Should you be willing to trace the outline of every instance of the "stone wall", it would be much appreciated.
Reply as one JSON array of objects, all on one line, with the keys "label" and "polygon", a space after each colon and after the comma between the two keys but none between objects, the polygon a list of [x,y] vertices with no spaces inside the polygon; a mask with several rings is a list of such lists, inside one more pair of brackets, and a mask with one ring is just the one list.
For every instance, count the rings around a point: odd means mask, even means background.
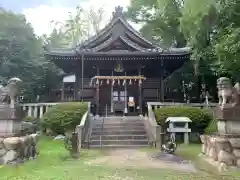
[{"label": "stone wall", "polygon": [[37,154],[37,147],[36,149],[38,134],[31,134],[29,135],[28,135],[20,137],[16,137],[0,138],[0,164],[6,164],[24,162],[22,161],[27,160],[30,158],[35,158],[35,157]]},{"label": "stone wall", "polygon": [[240,167],[240,135],[238,136],[228,136],[210,135],[201,135],[200,138],[201,138],[202,146],[202,154],[207,156],[208,157],[209,157],[214,161],[218,162],[220,166],[228,167],[229,166],[235,166]]}]

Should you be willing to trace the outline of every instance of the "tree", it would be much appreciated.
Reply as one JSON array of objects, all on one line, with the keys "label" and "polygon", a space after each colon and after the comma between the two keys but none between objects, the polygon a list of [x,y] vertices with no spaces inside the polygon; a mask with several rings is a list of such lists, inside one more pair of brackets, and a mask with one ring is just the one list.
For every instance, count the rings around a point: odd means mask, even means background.
[{"label": "tree", "polygon": [[238,82],[240,79],[240,75],[239,71],[240,65],[240,20],[239,22],[240,16],[240,0],[225,0],[223,1],[219,1],[219,9],[218,20],[216,24],[216,31],[214,36],[212,46],[212,51],[215,57],[214,68],[216,72],[219,76],[222,75],[228,76],[232,78]]},{"label": "tree", "polygon": [[0,31],[0,78],[2,84],[6,84],[7,80],[12,77],[18,77],[23,80],[23,85],[22,92],[25,100],[32,100],[36,99],[36,96],[45,94],[57,81],[58,74],[58,70],[52,63],[47,61],[43,56],[42,44],[41,39],[37,39],[30,24],[27,23],[24,16],[19,14],[15,14],[11,12],[1,9],[0,12],[0,24],[1,22]]},{"label": "tree", "polygon": [[180,19],[181,15],[182,1],[176,0],[152,0],[148,1],[136,0],[132,0],[127,13],[128,17],[135,22],[139,23],[140,22],[144,23],[144,24],[140,31],[143,35],[149,39],[153,39],[163,46],[167,47],[172,46],[178,47],[182,47],[186,45],[186,41],[183,34],[180,30]]},{"label": "tree", "polygon": [[[211,51],[210,47],[211,37],[215,29],[216,17],[217,17],[216,2],[215,0],[204,0],[200,1],[194,0],[185,0],[184,5],[182,9],[182,16],[180,20],[181,24],[181,29],[184,35],[188,42],[189,46],[193,48],[191,58],[195,70],[196,80],[198,85],[197,92],[200,99],[202,88],[202,82],[204,79],[208,79],[212,76],[213,72],[211,70],[211,56]],[[211,81],[210,84],[214,84]],[[207,76],[208,78],[203,78]],[[216,80],[213,78],[214,82]]]},{"label": "tree", "polygon": [[105,13],[103,8],[99,7],[101,8],[99,8],[95,10],[92,8],[89,9],[91,10],[84,12],[86,13],[86,17],[88,20],[89,33],[90,32],[88,35],[88,38],[94,34],[98,34],[100,32],[102,23],[103,23],[103,18]]},{"label": "tree", "polygon": [[87,11],[83,9],[79,6],[77,6],[74,12],[69,12],[69,18],[64,22],[51,22],[53,23],[55,27],[51,34],[47,38],[47,36],[42,37],[46,43],[54,47],[75,47],[80,44],[85,40],[92,36],[92,35],[97,34],[100,30],[101,26],[103,22],[104,11],[103,8],[99,8],[95,10],[91,7],[89,11]]}]

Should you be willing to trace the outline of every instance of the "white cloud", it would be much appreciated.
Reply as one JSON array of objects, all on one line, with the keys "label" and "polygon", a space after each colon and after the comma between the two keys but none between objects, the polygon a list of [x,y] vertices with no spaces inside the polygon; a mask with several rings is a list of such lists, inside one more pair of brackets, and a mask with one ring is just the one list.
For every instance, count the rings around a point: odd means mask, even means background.
[{"label": "white cloud", "polygon": [[[50,5],[47,5],[43,4],[33,8],[24,9],[23,13],[26,17],[27,21],[31,23],[37,35],[48,34],[50,33],[53,27],[50,22],[53,21],[64,22],[68,17],[68,12],[72,12],[76,8],[69,8],[65,7],[59,3],[55,4],[56,3],[50,3]],[[130,1],[131,0],[123,0],[119,1],[111,0],[87,0],[79,4],[79,5],[85,9],[103,7],[105,12],[105,20],[104,18],[105,24],[109,21],[109,20],[115,7],[121,5],[125,10],[128,5],[129,5]]]}]

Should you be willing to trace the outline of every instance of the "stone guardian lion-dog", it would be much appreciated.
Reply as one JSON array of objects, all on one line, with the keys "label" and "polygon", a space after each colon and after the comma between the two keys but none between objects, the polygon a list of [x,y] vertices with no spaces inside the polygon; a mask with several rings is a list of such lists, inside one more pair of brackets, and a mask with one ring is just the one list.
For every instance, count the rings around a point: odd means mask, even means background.
[{"label": "stone guardian lion-dog", "polygon": [[238,106],[240,106],[240,84],[238,83],[235,84],[234,87],[233,87],[230,79],[226,77],[222,77],[217,80],[218,95],[219,101],[219,106],[222,108]]}]

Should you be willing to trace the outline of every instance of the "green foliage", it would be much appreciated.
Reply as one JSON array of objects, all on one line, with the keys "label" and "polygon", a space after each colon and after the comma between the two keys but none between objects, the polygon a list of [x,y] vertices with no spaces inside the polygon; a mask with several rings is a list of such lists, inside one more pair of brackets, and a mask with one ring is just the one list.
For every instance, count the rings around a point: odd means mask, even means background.
[{"label": "green foliage", "polygon": [[163,125],[165,124],[165,120],[169,117],[187,117],[192,120],[192,124],[191,122],[190,125],[192,129],[193,132],[198,132],[202,133],[207,126],[208,126],[209,122],[213,119],[212,115],[210,111],[206,109],[201,109],[193,107],[168,107],[164,108],[160,108],[155,110],[155,113],[156,119],[159,125]]},{"label": "green foliage", "polygon": [[103,9],[103,8],[94,9],[90,8],[89,10],[84,9],[79,6],[77,6],[75,10],[71,12],[69,12],[69,15],[67,19],[63,22],[56,21],[52,21],[52,22],[55,27],[50,35],[51,36],[44,35],[41,37],[43,40],[45,45],[47,46],[61,48],[66,48],[76,47],[76,46],[81,44],[87,39],[91,36],[94,35],[99,32],[103,22],[105,13]]},{"label": "green foliage", "polygon": [[49,90],[59,82],[58,77],[59,70],[50,62],[45,59],[43,55],[42,45],[42,41],[36,37],[30,24],[26,22],[25,17],[20,14],[15,14],[12,12],[0,9],[0,69],[0,78],[1,84],[6,84],[9,78],[14,77],[18,77],[23,80],[22,93],[26,101],[30,101],[36,99],[36,95],[41,95],[48,94]]},{"label": "green foliage", "polygon": [[210,121],[208,125],[205,129],[204,132],[207,134],[209,134],[217,132],[217,121],[213,119],[213,120]]},{"label": "green foliage", "polygon": [[68,130],[74,130],[76,126],[80,123],[82,117],[87,110],[87,104],[85,103],[66,103],[58,105],[57,105],[49,109],[49,111],[44,114],[41,122],[44,128],[48,128],[52,130],[54,132],[58,134],[62,134]]},{"label": "green foliage", "polygon": [[182,32],[180,30],[180,21],[181,13],[180,11],[182,4],[179,0],[150,0],[146,1],[138,0],[132,0],[127,13],[128,17],[135,22],[143,22],[144,24],[140,31],[145,37],[152,40],[156,40],[157,43],[161,43],[161,47],[165,46],[165,48],[172,46],[182,47],[185,46],[186,42]]}]

